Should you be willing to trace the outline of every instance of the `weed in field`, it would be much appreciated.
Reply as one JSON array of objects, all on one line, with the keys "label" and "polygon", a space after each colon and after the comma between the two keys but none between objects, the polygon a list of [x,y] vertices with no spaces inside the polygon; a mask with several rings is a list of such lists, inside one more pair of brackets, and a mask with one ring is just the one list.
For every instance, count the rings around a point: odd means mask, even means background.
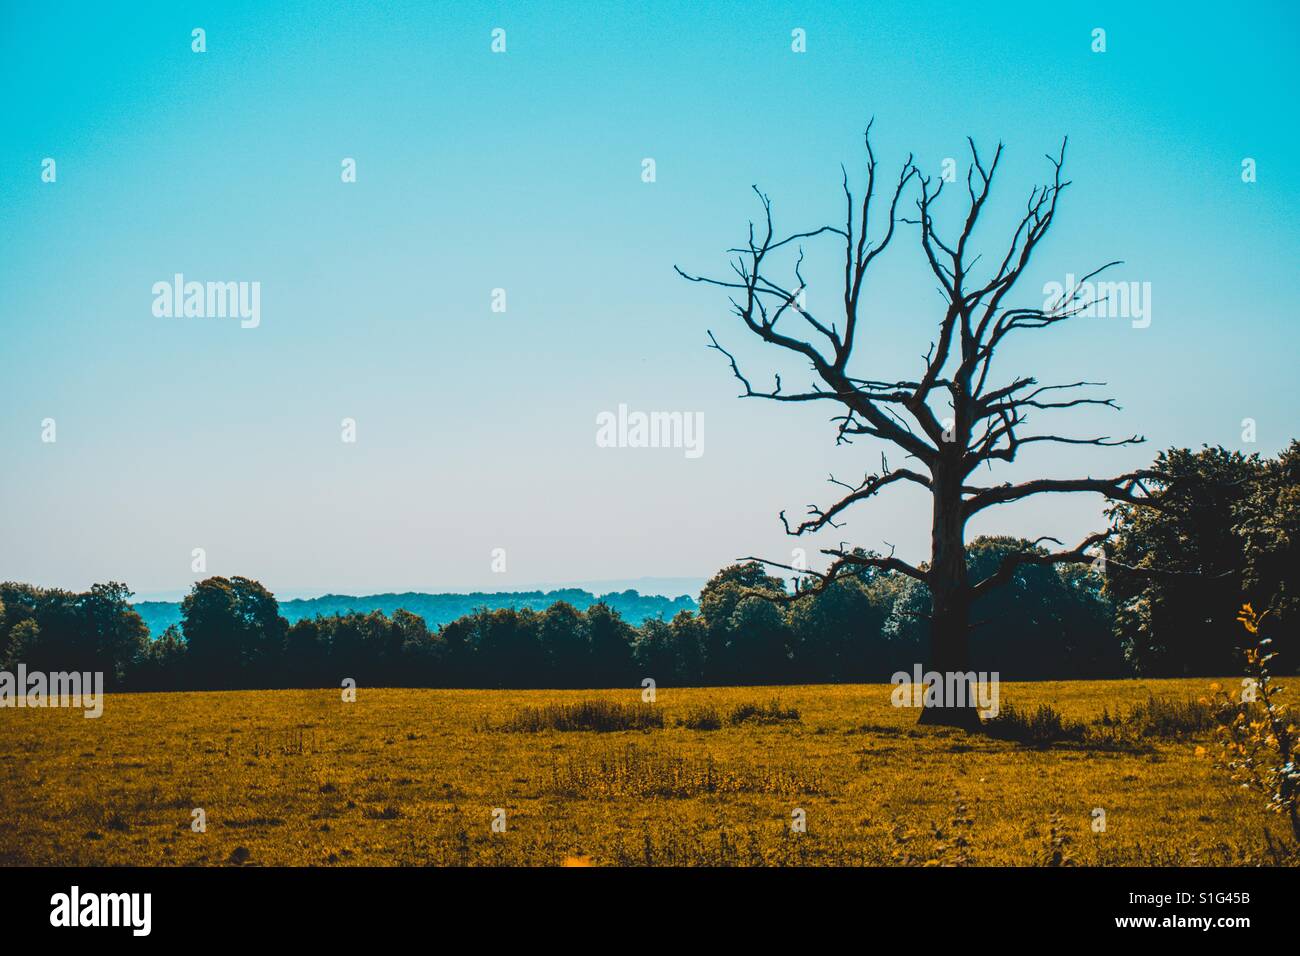
[{"label": "weed in field", "polygon": [[1154,739],[1178,741],[1207,732],[1214,722],[1214,709],[1195,701],[1180,702],[1175,700],[1152,697],[1145,702],[1138,702],[1128,712],[1118,708],[1113,716],[1106,708],[1101,716],[1090,724],[1065,718],[1049,704],[1040,704],[1035,711],[1022,710],[1009,703],[1004,704],[998,716],[984,722],[984,730],[991,737],[1037,748],[1060,747],[1090,750],[1147,754],[1153,760],[1158,758],[1149,741]]},{"label": "weed in field", "polygon": [[1136,704],[1128,712],[1118,709],[1113,717],[1106,708],[1096,725],[1129,732],[1139,737],[1154,737],[1167,740],[1179,740],[1207,733],[1216,726],[1215,708],[1205,701],[1191,700],[1182,701],[1152,696],[1146,701]]},{"label": "weed in field", "polygon": [[1041,865],[1047,867],[1063,867],[1074,866],[1075,862],[1071,848],[1074,841],[1065,826],[1059,812],[1052,814],[1043,854],[1037,862]]},{"label": "weed in field", "polygon": [[249,849],[242,846],[237,846],[230,854],[226,862],[232,865],[245,865],[251,858],[251,853]]},{"label": "weed in field", "polygon": [[699,823],[688,823],[652,831],[647,829],[629,838],[620,833],[615,837],[612,851],[604,862],[620,866],[698,866],[721,867],[805,866],[816,864],[840,866],[878,865],[886,861],[883,855],[872,849],[849,843],[835,836],[817,836],[812,833],[794,835],[778,821],[765,826],[721,827]]},{"label": "weed in field", "polygon": [[[521,709],[635,700],[630,689],[555,691],[376,690],[344,708],[332,692],[297,691],[109,695],[101,723],[62,711],[0,711],[0,867],[64,861],[81,866],[144,865],[220,866],[237,854],[245,865],[560,866],[566,858],[589,858],[593,865],[1039,865],[1053,861],[1055,840],[1079,866],[1295,865],[1300,858],[1264,844],[1262,807],[1238,786],[1223,786],[1214,767],[1182,739],[1138,735],[1128,717],[1153,697],[1183,700],[1204,691],[1203,680],[1024,683],[1003,694],[1033,718],[1039,703],[1049,705],[1064,727],[1082,722],[1088,737],[1041,747],[915,724],[915,716],[891,707],[888,684],[781,687],[782,710],[799,710],[801,724],[728,723],[729,714],[764,699],[751,688],[681,688],[660,699],[665,729],[610,738],[588,732],[498,733]],[[716,714],[719,730],[698,734],[680,724],[695,709]],[[1105,833],[1090,832],[1090,810],[1101,805],[1112,815]],[[493,807],[509,809],[509,831],[490,832]],[[207,833],[191,832],[191,809],[207,808]],[[807,832],[791,833],[792,809],[807,810]],[[1053,812],[1061,814],[1055,837],[1047,824]],[[486,741],[475,726],[499,731]]]},{"label": "weed in field", "polygon": [[683,717],[678,718],[678,725],[690,730],[703,731],[713,731],[721,729],[723,725],[723,719],[717,708],[711,704],[701,706],[692,706]]},{"label": "weed in field", "polygon": [[792,770],[780,767],[724,766],[718,764],[711,755],[695,758],[652,752],[630,745],[622,749],[576,755],[553,762],[549,779],[542,781],[541,790],[549,795],[571,797],[593,796],[597,797],[688,798],[709,794],[756,793],[786,795],[817,794],[822,790],[819,775],[811,769]]},{"label": "weed in field", "polygon": [[628,704],[603,700],[588,700],[570,704],[551,704],[538,707],[525,707],[518,709],[499,728],[509,732],[578,731],[608,732],[658,729],[664,726],[663,712],[656,706],[644,703]]},{"label": "weed in field", "polygon": [[1087,738],[1087,727],[1083,723],[1066,719],[1049,704],[1039,704],[1035,711],[1021,710],[1009,702],[1003,704],[996,716],[984,722],[984,732],[996,739],[1011,741],[1035,747],[1045,747],[1064,742],[1081,743]]},{"label": "weed in field", "polygon": [[[516,711],[497,728],[482,718],[477,725],[480,730],[498,729],[509,732],[580,731],[607,732],[662,729],[666,726],[663,711],[656,706],[644,703],[628,704],[603,700],[588,700],[572,703],[547,705],[540,707],[525,707]],[[783,707],[778,698],[762,703],[745,702],[732,707],[725,716],[712,704],[694,705],[676,720],[676,725],[690,730],[705,731],[719,730],[724,724],[737,725],[751,724],[766,725],[800,721],[799,711],[792,707]]]},{"label": "weed in field", "polygon": [[799,722],[801,713],[795,708],[783,708],[779,699],[775,698],[764,704],[742,703],[733,708],[728,715],[728,722],[734,725],[747,723],[768,724],[787,722]]}]

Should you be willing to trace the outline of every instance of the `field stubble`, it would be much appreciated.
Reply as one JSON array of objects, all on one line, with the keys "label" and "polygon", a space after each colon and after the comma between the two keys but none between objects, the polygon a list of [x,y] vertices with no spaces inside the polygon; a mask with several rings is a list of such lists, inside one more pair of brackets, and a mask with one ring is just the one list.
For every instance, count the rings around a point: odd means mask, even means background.
[{"label": "field stubble", "polygon": [[[143,865],[557,865],[565,862],[660,865],[1172,865],[1268,863],[1263,829],[1280,836],[1282,827],[1195,751],[1211,734],[1145,739],[1136,747],[1031,747],[954,730],[916,727],[916,711],[891,707],[889,685],[659,689],[655,717],[641,708],[639,690],[519,691],[358,689],[356,703],[343,703],[337,690],[110,695],[97,721],[74,710],[0,710],[0,864]],[[1003,684],[1002,699],[1027,709],[1048,703],[1070,721],[1096,722],[1159,697],[1180,702],[1204,695],[1208,680]],[[557,712],[598,727],[609,714],[629,714],[634,730],[548,729]],[[206,832],[193,830],[195,808],[205,812]],[[504,811],[505,832],[492,831],[497,808]],[[1096,808],[1105,812],[1105,831],[1095,830]]]}]

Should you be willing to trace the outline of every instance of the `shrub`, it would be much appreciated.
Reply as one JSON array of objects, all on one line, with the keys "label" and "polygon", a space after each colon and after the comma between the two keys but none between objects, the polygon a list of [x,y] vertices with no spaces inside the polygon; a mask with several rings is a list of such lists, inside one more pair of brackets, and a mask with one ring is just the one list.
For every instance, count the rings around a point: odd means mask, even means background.
[{"label": "shrub", "polygon": [[1250,684],[1236,700],[1217,684],[1210,685],[1218,705],[1219,726],[1216,765],[1225,770],[1234,782],[1263,796],[1268,810],[1287,818],[1295,840],[1300,844],[1300,767],[1297,763],[1297,750],[1300,746],[1300,732],[1290,718],[1287,707],[1275,698],[1282,688],[1273,682],[1268,663],[1276,656],[1269,649],[1271,640],[1259,638],[1259,625],[1263,615],[1256,614],[1250,604],[1244,604],[1237,618],[1255,640],[1255,646],[1245,648],[1246,668]]},{"label": "shrub", "polygon": [[1066,721],[1051,705],[1041,704],[1032,712],[1019,709],[1007,702],[1000,709],[997,715],[984,722],[983,729],[991,737],[1043,748],[1059,742],[1083,743],[1087,737],[1087,727],[1080,722]]},{"label": "shrub", "polygon": [[796,722],[800,720],[800,712],[794,708],[782,708],[779,699],[774,698],[765,704],[742,703],[733,708],[728,715],[728,722],[732,724],[752,723],[767,724],[786,722]]},{"label": "shrub", "polygon": [[1181,739],[1212,730],[1217,725],[1216,709],[1206,701],[1188,700],[1183,702],[1151,696],[1146,703],[1140,703],[1127,713],[1117,712],[1113,718],[1105,711],[1098,724],[1131,732],[1138,737],[1155,737],[1165,739]]},{"label": "shrub", "polygon": [[578,731],[611,732],[662,728],[664,724],[663,712],[655,706],[645,703],[627,704],[602,700],[587,700],[572,704],[552,704],[540,707],[522,707],[506,720],[501,729],[512,732]]},{"label": "shrub", "polygon": [[679,719],[679,725],[688,729],[702,731],[711,731],[721,729],[723,722],[722,718],[716,707],[709,705],[704,707],[694,706],[689,709],[685,716]]}]

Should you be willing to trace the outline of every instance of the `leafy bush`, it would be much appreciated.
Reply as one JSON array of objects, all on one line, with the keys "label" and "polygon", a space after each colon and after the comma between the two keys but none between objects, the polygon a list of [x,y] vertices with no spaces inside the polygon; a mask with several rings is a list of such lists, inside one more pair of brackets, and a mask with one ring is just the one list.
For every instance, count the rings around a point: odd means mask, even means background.
[{"label": "leafy bush", "polygon": [[1249,690],[1244,689],[1239,699],[1232,698],[1216,683],[1210,688],[1215,692],[1219,717],[1217,766],[1226,771],[1234,782],[1263,796],[1268,810],[1287,818],[1295,841],[1300,844],[1300,766],[1297,755],[1300,744],[1300,731],[1289,715],[1287,706],[1276,699],[1282,688],[1273,682],[1269,663],[1275,656],[1270,649],[1271,641],[1258,636],[1262,616],[1256,613],[1250,604],[1244,604],[1237,618],[1255,640],[1255,646],[1245,648]]}]

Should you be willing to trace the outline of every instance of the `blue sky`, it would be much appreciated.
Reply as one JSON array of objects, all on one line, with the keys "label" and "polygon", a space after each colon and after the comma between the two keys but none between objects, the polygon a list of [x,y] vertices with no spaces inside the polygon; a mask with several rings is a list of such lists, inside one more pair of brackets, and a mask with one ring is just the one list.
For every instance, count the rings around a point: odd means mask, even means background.
[{"label": "blue sky", "polygon": [[[1147,436],[1138,449],[1036,451],[999,476],[1109,474],[1146,463],[1160,448],[1208,443],[1271,454],[1297,434],[1296,309],[1290,275],[1300,251],[1295,62],[1300,16],[1294,5],[999,4],[873,2],[869,4],[280,4],[4,4],[0,17],[0,577],[71,587],[122,579],[142,594],[182,590],[192,582],[191,549],[205,548],[208,573],[253,575],[278,592],[505,589],[546,582],[706,575],[740,554],[789,559],[791,546],[775,516],[834,498],[827,474],[850,480],[879,465],[879,446],[835,447],[826,410],[740,400],[723,358],[705,347],[711,328],[760,382],[778,368],[791,386],[807,375],[746,338],[720,294],[676,278],[672,265],[719,276],[756,210],[751,183],[771,194],[778,225],[793,232],[840,220],[839,164],[860,184],[862,127],[871,116],[881,167],[895,169],[910,151],[927,173],[964,154],[966,136],[1007,147],[981,248],[990,259],[1065,133],[1070,189],[1020,298],[1036,304],[1042,284],[1120,258],[1115,278],[1152,284],[1151,327],[1096,318],[1027,339],[1002,368],[1048,381],[1104,380],[1124,411],[1061,417],[1055,431]],[[913,375],[934,331],[938,301],[912,229],[904,228],[869,285],[870,330],[857,368],[870,377]],[[154,317],[151,286],[180,272],[189,279],[260,282],[262,324]],[[596,447],[595,417],[618,407],[703,413],[706,452]],[[904,489],[855,511],[822,545],[842,540],[925,559],[929,505]],[[1099,525],[1100,501],[1081,495],[992,510],[970,530],[1077,538]],[[809,308],[834,304],[838,248],[809,246]],[[357,183],[340,182],[342,158],[357,159]],[[339,441],[342,418],[357,420],[356,444]],[[1241,420],[1257,420],[1258,442],[1242,444]],[[490,311],[492,289],[507,289],[507,312]],[[192,28],[206,29],[207,53],[191,52]],[[807,53],[791,52],[793,28],[807,30]],[[491,549],[506,549],[507,572],[491,571]],[[1241,182],[1244,157],[1257,161],[1258,182]],[[507,52],[490,52],[495,27],[506,29]],[[57,182],[41,182],[44,158],[57,160]],[[1090,51],[1095,27],[1106,29],[1107,52]],[[57,442],[41,442],[43,419],[57,421]],[[940,211],[955,226],[960,189]],[[656,182],[641,181],[645,157],[656,160]]]}]

